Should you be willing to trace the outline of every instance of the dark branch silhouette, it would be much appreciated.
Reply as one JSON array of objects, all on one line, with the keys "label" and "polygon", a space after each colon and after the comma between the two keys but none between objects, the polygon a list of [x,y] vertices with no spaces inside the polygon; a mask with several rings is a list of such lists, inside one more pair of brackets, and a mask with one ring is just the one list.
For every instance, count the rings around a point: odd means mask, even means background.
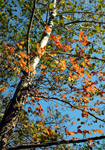
[{"label": "dark branch silhouette", "polygon": [[37,148],[38,146],[38,148],[42,147],[46,147],[54,145],[66,144],[73,143],[73,144],[76,143],[86,142],[90,140],[97,140],[104,139],[105,137],[105,135],[101,136],[93,137],[89,138],[76,140],[66,140],[56,141],[50,142],[39,144],[28,145],[24,145],[13,147],[8,148],[5,150],[12,150],[16,149],[14,150],[19,149],[32,148]]},{"label": "dark branch silhouette", "polygon": [[90,23],[96,23],[101,24],[105,24],[105,22],[92,21],[85,21],[87,20],[80,21],[76,20],[78,21],[69,22],[64,24],[63,26],[76,23],[87,23],[85,22]]}]

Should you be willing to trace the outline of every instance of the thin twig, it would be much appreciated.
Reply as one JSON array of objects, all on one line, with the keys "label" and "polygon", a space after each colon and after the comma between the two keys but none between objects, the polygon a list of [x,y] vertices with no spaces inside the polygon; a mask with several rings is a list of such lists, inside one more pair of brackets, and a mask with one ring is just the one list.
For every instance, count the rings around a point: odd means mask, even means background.
[{"label": "thin twig", "polygon": [[[94,12],[90,12],[78,11],[73,11],[75,12],[71,11],[66,11],[62,12],[59,14],[64,14],[68,13],[66,14],[76,13],[81,14],[79,13],[87,14],[96,15],[96,14],[97,13],[97,15],[100,15],[99,13],[96,12],[92,13]],[[103,13],[103,16],[105,16],[105,13]]]},{"label": "thin twig", "polygon": [[86,23],[84,22],[90,23],[94,23],[105,24],[105,22],[92,21],[85,21],[87,20],[80,21],[76,20],[78,21],[69,22],[64,24],[64,26],[67,25],[77,23],[83,23],[81,22]]}]

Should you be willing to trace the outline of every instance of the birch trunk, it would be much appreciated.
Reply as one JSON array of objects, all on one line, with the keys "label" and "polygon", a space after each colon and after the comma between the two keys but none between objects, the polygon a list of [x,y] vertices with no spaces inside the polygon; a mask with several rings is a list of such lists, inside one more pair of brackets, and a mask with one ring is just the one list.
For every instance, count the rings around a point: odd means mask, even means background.
[{"label": "birch trunk", "polygon": [[[19,116],[20,116],[22,108],[22,105],[24,105],[25,100],[27,97],[29,93],[29,89],[35,75],[31,74],[34,77],[32,78],[30,78],[27,73],[25,76],[24,74],[19,84],[18,85],[14,95],[12,99],[11,99],[9,104],[4,114],[4,116],[0,124],[0,147],[2,150],[6,149],[5,148],[8,144],[12,133],[14,129],[17,125],[19,120]],[[41,48],[45,48],[43,47],[46,46],[50,36],[51,32],[50,33],[46,31],[47,32],[43,34],[40,42],[40,46],[38,51],[39,53],[41,52]],[[53,24],[53,20],[56,16],[56,0],[54,0],[53,3],[54,3],[54,7],[50,16],[48,24],[49,29],[52,31]],[[40,60],[40,56],[34,56],[31,61],[30,67],[31,66],[35,70]],[[42,55],[46,52],[44,52],[40,54]]]}]

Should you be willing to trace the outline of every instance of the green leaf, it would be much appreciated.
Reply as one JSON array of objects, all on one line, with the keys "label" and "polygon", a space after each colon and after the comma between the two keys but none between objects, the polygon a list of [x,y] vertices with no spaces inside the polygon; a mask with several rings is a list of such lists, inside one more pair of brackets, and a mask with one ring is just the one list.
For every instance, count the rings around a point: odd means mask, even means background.
[{"label": "green leaf", "polygon": [[50,3],[49,6],[51,10],[54,6],[54,3]]}]

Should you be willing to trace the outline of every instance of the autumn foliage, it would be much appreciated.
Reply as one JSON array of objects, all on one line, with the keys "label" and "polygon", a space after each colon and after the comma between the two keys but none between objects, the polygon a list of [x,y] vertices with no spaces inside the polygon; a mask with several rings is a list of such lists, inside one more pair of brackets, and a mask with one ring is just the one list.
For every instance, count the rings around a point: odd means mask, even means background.
[{"label": "autumn foliage", "polygon": [[[19,84],[21,80],[24,86],[28,83],[24,106],[23,103],[15,106],[21,108],[21,112],[19,118],[19,122],[13,133],[10,143],[11,147],[27,144],[37,144],[68,139],[73,141],[85,138],[90,138],[87,142],[87,146],[88,148],[97,146],[97,142],[90,137],[96,137],[104,134],[104,125],[105,121],[104,116],[105,94],[105,52],[104,48],[105,42],[103,42],[104,38],[104,28],[102,22],[100,22],[104,13],[102,7],[105,5],[99,1],[95,5],[93,4],[95,11],[92,11],[91,7],[85,9],[85,1],[81,2],[73,1],[67,2],[66,0],[65,3],[61,0],[57,5],[57,12],[58,14],[56,18],[52,17],[54,21],[54,28],[52,28],[47,19],[53,11],[53,4],[45,0],[40,2],[37,1],[37,7],[35,12],[34,25],[31,26],[30,37],[27,41],[27,27],[29,27],[29,22],[21,24],[24,19],[16,20],[13,24],[9,30],[10,34],[12,29],[14,30],[14,35],[12,40],[4,43],[4,41],[0,52],[1,62],[1,70],[0,103],[0,121],[3,119],[4,113],[8,103],[16,92],[19,94],[24,91],[23,87],[19,89]],[[23,1],[19,1],[19,5],[22,10],[22,15],[26,18],[30,19],[31,8],[33,3],[25,1],[23,5]],[[49,39],[45,46],[41,47],[41,43],[44,36]],[[17,27],[14,24],[18,24],[19,22],[22,27],[19,31],[15,31]],[[63,144],[55,149],[60,148],[64,149],[67,147]],[[43,22],[43,16],[47,10],[46,20]],[[79,21],[81,17],[84,21]],[[29,54],[27,51],[29,45]],[[17,19],[13,15],[14,20]],[[27,46],[28,40],[30,44]],[[75,148],[74,144],[71,148]],[[93,2],[89,1],[90,5]],[[16,3],[11,5],[17,5]],[[90,8],[92,12],[90,13]],[[27,83],[24,81],[27,80]]]}]

